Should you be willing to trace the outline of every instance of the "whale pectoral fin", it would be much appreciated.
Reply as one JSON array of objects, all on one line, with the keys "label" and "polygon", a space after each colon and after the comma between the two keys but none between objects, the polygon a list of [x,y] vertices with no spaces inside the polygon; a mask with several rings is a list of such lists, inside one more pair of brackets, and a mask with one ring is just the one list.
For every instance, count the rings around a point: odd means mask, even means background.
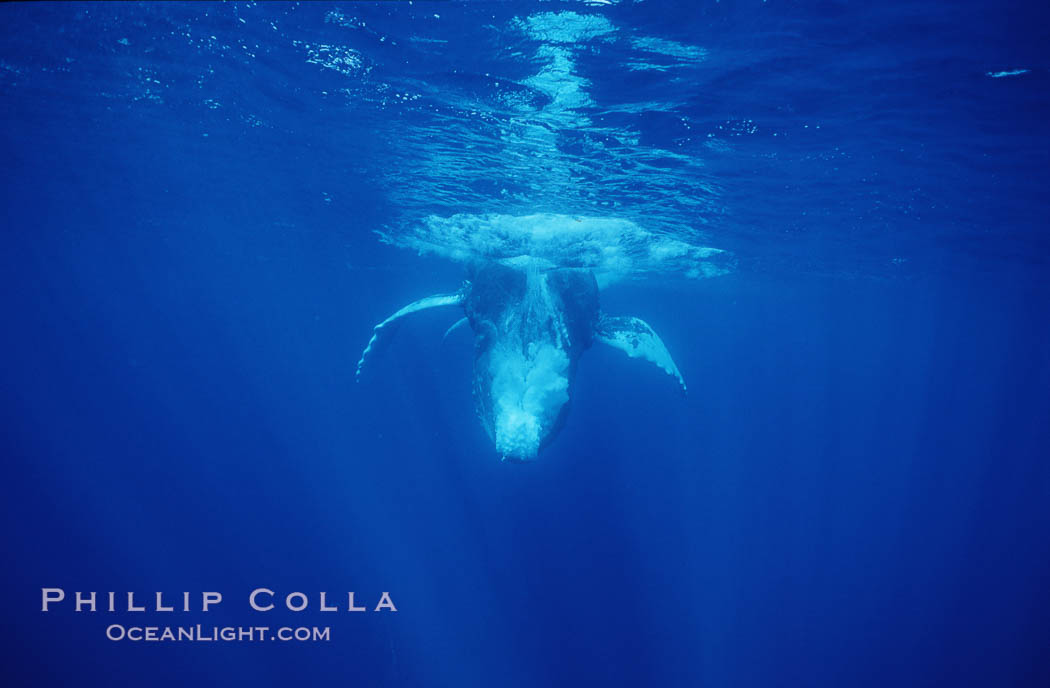
[{"label": "whale pectoral fin", "polygon": [[594,334],[599,341],[622,350],[631,358],[639,357],[652,362],[669,374],[677,378],[684,393],[687,389],[684,380],[665,345],[650,325],[638,318],[632,317],[612,317],[602,314]]},{"label": "whale pectoral fin", "polygon": [[359,380],[366,361],[373,350],[380,342],[383,336],[393,331],[391,325],[403,317],[412,313],[436,307],[461,305],[466,297],[462,291],[454,294],[442,294],[427,297],[414,302],[404,307],[374,327],[373,334],[368,344],[364,350],[358,363],[355,378]]},{"label": "whale pectoral fin", "polygon": [[455,331],[461,328],[468,323],[468,317],[463,317],[448,328],[443,336],[442,340],[442,344],[444,344],[445,340]]}]

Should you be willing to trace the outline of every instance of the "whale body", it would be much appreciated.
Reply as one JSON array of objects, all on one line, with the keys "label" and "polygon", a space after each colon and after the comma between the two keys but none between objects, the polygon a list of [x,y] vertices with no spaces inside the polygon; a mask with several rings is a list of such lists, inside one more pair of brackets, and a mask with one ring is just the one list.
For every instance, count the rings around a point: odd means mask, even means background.
[{"label": "whale body", "polygon": [[[377,325],[357,367],[358,380],[372,354],[392,332],[394,324],[407,315],[427,309],[453,306],[461,308],[474,335],[473,396],[477,415],[503,461],[529,461],[535,459],[542,448],[551,442],[565,423],[569,410],[578,362],[585,351],[596,341],[618,348],[633,357],[646,359],[676,378],[684,393],[686,384],[664,343],[648,324],[636,317],[610,317],[601,311],[596,276],[588,269],[551,267],[529,263],[513,267],[501,262],[486,262],[471,266],[463,286],[457,292],[430,296],[407,305]],[[463,323],[458,320],[449,331]]]}]

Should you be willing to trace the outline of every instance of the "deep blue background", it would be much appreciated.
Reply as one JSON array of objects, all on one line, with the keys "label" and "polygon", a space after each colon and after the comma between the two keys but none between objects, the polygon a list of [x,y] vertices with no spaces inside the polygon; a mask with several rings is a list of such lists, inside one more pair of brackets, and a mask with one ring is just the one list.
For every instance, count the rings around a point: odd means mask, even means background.
[{"label": "deep blue background", "polygon": [[[0,115],[3,337],[0,379],[2,486],[5,685],[263,684],[474,685],[1033,685],[1050,685],[1050,333],[1046,201],[1048,102],[1047,23],[1039,10],[986,3],[895,3],[891,9],[846,3],[698,3],[696,8],[572,3],[344,5],[376,29],[369,41],[325,20],[328,5],[5,5],[0,8]],[[476,96],[461,73],[504,67],[513,17],[556,10],[601,14],[628,31],[706,46],[706,67],[671,80],[617,72],[613,58],[579,58],[595,101],[674,99],[675,109],[633,115],[642,143],[702,156],[719,191],[719,212],[704,218],[707,242],[735,252],[737,271],[711,281],[620,284],[602,294],[607,312],[642,316],[662,334],[691,387],[686,399],[654,368],[598,347],[583,358],[568,426],[535,465],[502,465],[471,410],[469,334],[440,335],[456,315],[428,312],[407,323],[364,381],[354,385],[354,366],[373,324],[409,301],[459,284],[459,268],[381,245],[371,231],[457,203],[405,175],[396,141],[431,123],[423,111],[381,105],[376,83],[425,85],[438,105]],[[39,587],[84,591],[223,591],[226,601],[209,614],[147,615],[151,623],[332,625],[331,643],[133,644],[106,641],[102,629],[128,615],[39,613]],[[399,614],[248,613],[247,592],[259,585],[285,592],[392,594]],[[353,44],[373,61],[372,83],[344,102],[326,95],[345,76],[305,62],[298,39]],[[378,35],[448,39],[426,63],[394,59],[375,43]],[[216,35],[226,51],[177,38]],[[987,71],[1030,69],[1018,77],[990,78]]]}]

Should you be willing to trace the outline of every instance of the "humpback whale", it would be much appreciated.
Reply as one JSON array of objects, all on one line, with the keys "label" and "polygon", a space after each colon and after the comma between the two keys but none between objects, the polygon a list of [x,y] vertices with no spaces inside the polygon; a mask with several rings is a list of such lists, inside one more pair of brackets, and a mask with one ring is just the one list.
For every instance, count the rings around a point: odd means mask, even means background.
[{"label": "humpback whale", "polygon": [[592,270],[580,267],[563,267],[535,261],[483,261],[470,265],[465,283],[454,293],[432,295],[409,304],[375,326],[372,336],[357,365],[357,380],[377,349],[391,336],[395,324],[407,316],[427,309],[459,307],[466,317],[456,321],[446,334],[467,323],[474,334],[473,395],[476,412],[503,461],[532,461],[562,428],[568,414],[578,362],[594,341],[620,349],[631,357],[649,361],[677,380],[684,393],[687,385],[663,342],[650,325],[637,317],[609,316],[600,307],[598,282]]}]

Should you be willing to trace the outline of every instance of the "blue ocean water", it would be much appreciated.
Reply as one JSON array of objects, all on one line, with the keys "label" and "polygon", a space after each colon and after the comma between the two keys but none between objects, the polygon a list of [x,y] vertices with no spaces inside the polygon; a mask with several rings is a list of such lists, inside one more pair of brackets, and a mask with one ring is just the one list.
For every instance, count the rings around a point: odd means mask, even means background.
[{"label": "blue ocean water", "polygon": [[[4,685],[502,685],[833,686],[1050,685],[1050,318],[1048,12],[1041,2],[593,2],[127,3],[6,3],[0,6],[0,113],[3,333],[0,391],[5,551]],[[376,323],[414,299],[459,286],[463,266],[386,243],[438,217],[547,213],[628,220],[663,238],[724,251],[723,269],[706,278],[658,270],[611,284],[600,294],[605,311],[642,317],[659,332],[690,386],[685,399],[658,369],[597,344],[581,359],[568,423],[534,463],[504,464],[473,413],[470,332],[443,333],[459,314],[424,312],[405,323],[359,384],[354,366]],[[155,643],[107,640],[109,623],[331,626],[329,642]],[[140,594],[221,591],[224,603],[206,613],[40,611],[43,588]],[[310,595],[307,611],[251,612],[246,595],[256,587]],[[318,612],[319,592],[374,604],[388,590],[398,612]]]}]

